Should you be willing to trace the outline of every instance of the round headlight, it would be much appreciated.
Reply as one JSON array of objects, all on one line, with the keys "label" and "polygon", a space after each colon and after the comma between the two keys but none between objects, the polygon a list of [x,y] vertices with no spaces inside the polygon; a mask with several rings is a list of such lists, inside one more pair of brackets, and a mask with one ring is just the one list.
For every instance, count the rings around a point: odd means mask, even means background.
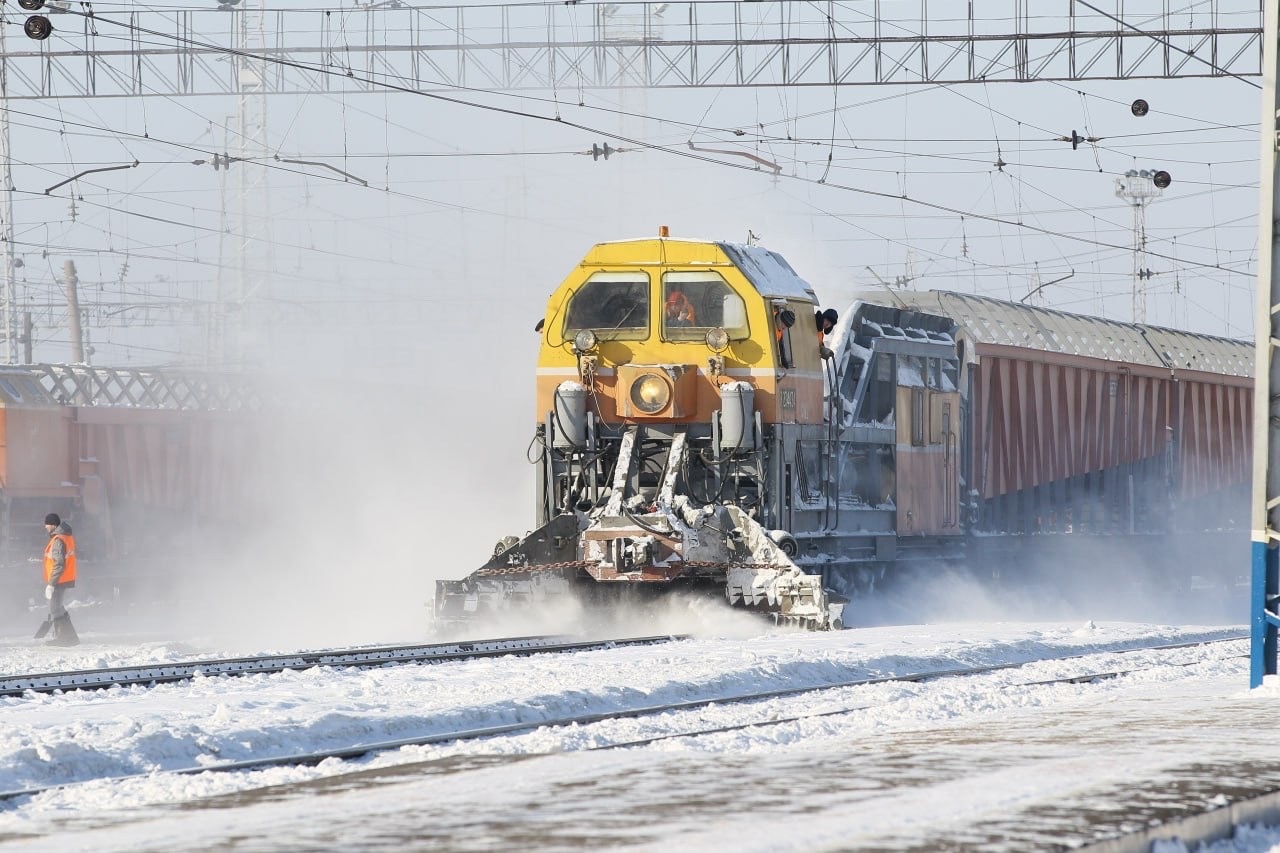
[{"label": "round headlight", "polygon": [[586,329],[578,332],[575,337],[574,342],[574,348],[579,352],[584,353],[592,350],[597,346],[598,340],[596,335],[593,330]]},{"label": "round headlight", "polygon": [[729,341],[729,337],[727,331],[719,327],[710,329],[706,334],[705,339],[707,345],[713,352],[718,353],[722,352],[728,347]]},{"label": "round headlight", "polygon": [[652,414],[664,409],[670,400],[670,389],[668,383],[655,374],[650,373],[643,375],[632,384],[630,395],[632,404],[643,413]]}]

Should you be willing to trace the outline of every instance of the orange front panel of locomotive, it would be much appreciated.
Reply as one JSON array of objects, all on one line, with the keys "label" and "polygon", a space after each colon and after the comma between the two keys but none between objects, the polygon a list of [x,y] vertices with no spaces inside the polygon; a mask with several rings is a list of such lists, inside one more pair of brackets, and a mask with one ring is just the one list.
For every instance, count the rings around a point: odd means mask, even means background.
[{"label": "orange front panel of locomotive", "polygon": [[[705,368],[696,370],[689,366],[680,387],[688,395],[679,410],[665,409],[653,415],[623,414],[625,407],[619,391],[619,374],[625,371],[628,375],[661,369],[672,365],[624,365],[597,371],[590,379],[588,409],[597,418],[609,423],[663,420],[682,423],[707,422],[721,406],[719,387],[722,381],[745,381],[754,387],[755,408],[761,413],[762,423],[821,423],[824,390],[822,380],[816,375],[785,373],[780,380],[775,370],[732,369],[719,381],[707,374]],[[582,382],[577,370],[572,368],[538,368],[536,380],[536,406],[542,420],[553,408],[556,388],[565,381]],[[623,378],[623,394],[631,387]]]}]

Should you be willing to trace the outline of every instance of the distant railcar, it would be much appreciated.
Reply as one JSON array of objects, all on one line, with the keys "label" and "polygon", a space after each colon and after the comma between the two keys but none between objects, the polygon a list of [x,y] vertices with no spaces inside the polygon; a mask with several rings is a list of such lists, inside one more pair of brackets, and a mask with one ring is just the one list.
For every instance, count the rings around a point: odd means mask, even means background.
[{"label": "distant railcar", "polygon": [[226,530],[243,505],[241,476],[258,433],[251,419],[259,399],[238,379],[193,371],[103,368],[80,365],[0,366],[0,559],[6,583],[33,586],[39,577],[27,564],[41,550],[47,537],[41,522],[48,511],[56,510],[72,523],[82,566],[77,586],[119,588],[137,577],[172,575],[177,554],[192,554],[204,539]]},{"label": "distant railcar", "polygon": [[[1225,508],[1247,481],[1250,428],[1250,345],[1241,342],[1104,320],[959,294],[891,292],[853,304],[831,349],[819,342],[816,293],[781,256],[757,246],[662,238],[599,244],[569,275],[548,301],[536,373],[537,527],[525,537],[505,537],[486,564],[462,581],[441,581],[435,610],[442,623],[540,602],[570,591],[589,598],[624,598],[676,588],[707,587],[722,591],[730,602],[816,629],[839,625],[840,597],[865,587],[904,561],[962,557],[975,541],[1026,542],[1031,536],[1160,535],[1174,529],[1190,504],[1210,496]],[[1232,524],[1229,513],[1188,516],[1203,526]]]}]

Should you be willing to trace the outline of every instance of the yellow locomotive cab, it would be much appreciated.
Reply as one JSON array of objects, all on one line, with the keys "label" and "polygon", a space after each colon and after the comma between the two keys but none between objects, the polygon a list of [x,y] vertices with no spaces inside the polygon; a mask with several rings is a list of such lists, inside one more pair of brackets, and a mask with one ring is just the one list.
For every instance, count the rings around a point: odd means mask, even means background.
[{"label": "yellow locomotive cab", "polygon": [[738,380],[751,384],[764,422],[811,423],[821,420],[823,386],[817,336],[808,319],[817,304],[812,290],[781,257],[760,247],[660,238],[606,243],[595,246],[549,298],[538,362],[536,412],[540,419],[553,408],[556,389],[566,378],[582,383],[595,398],[597,416],[608,423],[665,420],[684,423],[706,421],[721,407],[720,386]]}]

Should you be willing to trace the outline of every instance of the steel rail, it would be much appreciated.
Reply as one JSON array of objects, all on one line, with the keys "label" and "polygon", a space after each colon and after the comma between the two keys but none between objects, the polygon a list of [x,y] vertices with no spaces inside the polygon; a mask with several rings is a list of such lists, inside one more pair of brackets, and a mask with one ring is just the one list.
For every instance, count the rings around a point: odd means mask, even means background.
[{"label": "steel rail", "polygon": [[590,641],[577,640],[561,635],[548,635],[447,643],[339,649],[199,661],[0,677],[0,698],[72,690],[106,689],[117,686],[140,685],[150,686],[202,677],[268,674],[322,667],[368,668],[413,663],[430,663],[506,655],[526,655],[652,644],[687,638],[687,635],[666,635]]},{"label": "steel rail", "polygon": [[[1247,640],[1249,636],[1241,635],[1211,640],[1100,650],[1027,661],[928,671],[898,675],[874,676],[824,684],[771,690],[557,718],[481,727],[387,741],[372,742],[324,751],[282,755],[151,772],[130,774],[0,792],[0,802],[94,781],[124,781],[167,775],[193,775],[206,772],[227,772],[257,770],[275,766],[313,766],[331,758],[349,759],[405,747],[473,740],[546,728],[560,728],[618,719],[635,718],[673,711],[692,710],[718,704],[737,704],[844,688],[891,683],[916,683],[946,678],[965,677],[1024,667],[1039,663],[1071,661],[1103,654],[1118,654],[1185,649]],[[668,733],[653,737],[586,748],[583,752],[640,746],[662,740],[731,731],[849,713],[874,706],[863,705],[833,710],[679,733]],[[1109,679],[1145,668],[1114,670],[1018,684],[1010,687],[1044,686],[1058,683],[1077,683]],[[1192,666],[1198,661],[1163,665]],[[426,762],[411,762],[396,768],[401,769]]]},{"label": "steel rail", "polygon": [[[802,714],[786,717],[771,717],[767,719],[684,732],[668,733],[644,738],[589,747],[582,751],[598,751],[647,745],[660,741],[743,730],[840,715],[873,708],[874,704],[854,705],[832,710]],[[1132,669],[1093,673],[1008,685],[1003,689],[1008,689],[1059,684],[1079,684],[1107,680],[1142,671],[1151,667],[1140,667]],[[1193,666],[1203,661],[1197,660],[1183,663],[1165,663],[1160,666]],[[1201,644],[1235,641],[1244,641],[1245,636],[1226,640],[1209,641]],[[992,667],[992,670],[1008,668],[1004,665]],[[1133,651],[1148,651],[1154,649],[1134,649]],[[1058,658],[1053,660],[1066,660],[1071,658]],[[1248,657],[1242,654],[1233,657]]]}]

